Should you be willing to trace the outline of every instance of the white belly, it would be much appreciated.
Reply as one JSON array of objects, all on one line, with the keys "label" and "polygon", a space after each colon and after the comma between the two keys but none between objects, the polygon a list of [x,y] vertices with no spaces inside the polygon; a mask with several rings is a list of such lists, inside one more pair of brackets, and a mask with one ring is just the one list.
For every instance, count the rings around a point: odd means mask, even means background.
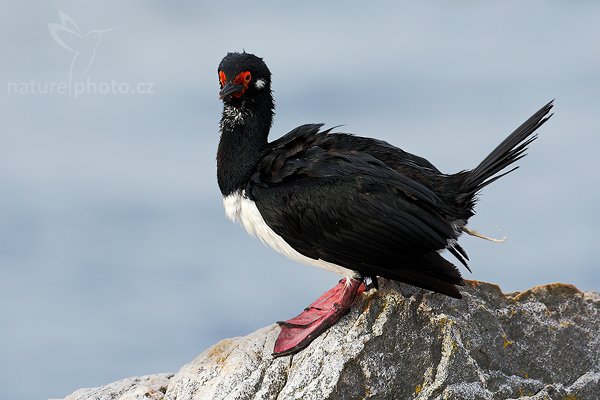
[{"label": "white belly", "polygon": [[225,212],[228,218],[243,225],[249,234],[253,236],[257,236],[261,241],[291,259],[306,264],[322,268],[346,277],[359,277],[358,273],[354,271],[332,263],[323,260],[310,258],[301,254],[291,247],[282,237],[277,234],[267,225],[255,204],[253,201],[245,197],[243,191],[238,191],[223,198]]}]

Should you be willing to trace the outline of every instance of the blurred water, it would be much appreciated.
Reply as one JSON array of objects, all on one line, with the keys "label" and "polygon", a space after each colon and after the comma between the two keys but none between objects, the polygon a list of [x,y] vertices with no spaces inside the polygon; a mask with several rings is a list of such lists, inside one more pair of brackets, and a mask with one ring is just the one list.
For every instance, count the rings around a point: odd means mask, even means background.
[{"label": "blurred water", "polygon": [[[557,97],[555,117],[545,126],[519,171],[486,189],[471,225],[488,234],[510,238],[500,246],[466,237],[462,242],[472,257],[473,278],[497,282],[507,292],[558,280],[574,283],[586,290],[600,290],[600,275],[592,252],[597,249],[595,209],[600,196],[594,164],[599,146],[597,114],[600,93],[599,6],[591,2],[564,4],[505,2],[501,5],[456,3],[439,6],[390,2],[378,8],[359,3],[239,3],[199,4],[195,2],[48,2],[35,5],[9,0],[0,16],[3,86],[0,113],[0,270],[2,274],[0,297],[0,385],[6,399],[40,399],[63,396],[80,387],[99,385],[128,376],[173,371],[219,339],[242,334],[294,314],[338,280],[331,274],[295,264],[263,246],[224,218],[214,172],[219,112],[216,66],[227,51],[245,49],[263,56],[273,72],[277,111],[273,138],[304,122],[345,123],[344,130],[381,138],[428,158],[447,173],[473,167],[507,134],[547,101]],[[74,53],[52,38],[48,23],[62,25],[73,49],[92,60],[89,70],[76,63],[72,79],[92,82],[79,97],[58,93],[58,85],[69,80]],[[153,90],[145,93],[96,92],[113,82],[137,89],[139,83]],[[102,34],[100,42],[87,32],[120,26]],[[56,82],[53,94],[38,94],[40,88],[50,91],[49,82]]]}]

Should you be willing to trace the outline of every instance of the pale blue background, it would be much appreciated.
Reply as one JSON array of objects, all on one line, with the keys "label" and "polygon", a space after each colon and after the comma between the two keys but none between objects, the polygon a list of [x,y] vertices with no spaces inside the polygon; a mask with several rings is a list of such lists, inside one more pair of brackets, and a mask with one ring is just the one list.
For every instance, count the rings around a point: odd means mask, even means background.
[{"label": "pale blue background", "polygon": [[[96,386],[129,376],[176,370],[219,339],[248,333],[273,321],[291,317],[338,280],[337,276],[288,261],[225,220],[214,173],[220,109],[216,67],[227,51],[246,49],[264,57],[272,71],[277,108],[273,139],[304,122],[343,124],[346,131],[381,138],[431,160],[446,173],[475,166],[497,143],[547,101],[556,97],[556,114],[541,131],[521,169],[486,189],[470,225],[492,236],[509,236],[501,246],[468,237],[461,241],[472,257],[470,278],[496,282],[507,292],[555,281],[570,282],[585,290],[600,290],[597,256],[600,189],[598,176],[600,87],[600,7],[597,2],[530,1],[414,3],[234,2],[85,1],[25,1],[5,0],[0,15],[1,80],[0,113],[0,385],[3,398],[14,400],[61,397],[82,386]],[[87,77],[97,82],[153,83],[153,95],[51,95],[7,93],[9,82],[66,82],[72,55],[51,38],[47,23],[59,23],[59,10],[71,16],[83,33],[124,25],[104,34]]]}]

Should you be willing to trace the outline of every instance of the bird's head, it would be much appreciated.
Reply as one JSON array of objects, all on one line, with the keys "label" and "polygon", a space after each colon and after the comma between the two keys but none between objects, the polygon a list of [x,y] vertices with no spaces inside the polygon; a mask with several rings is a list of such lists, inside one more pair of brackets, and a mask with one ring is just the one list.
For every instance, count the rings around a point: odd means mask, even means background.
[{"label": "bird's head", "polygon": [[228,53],[221,62],[218,68],[218,72],[220,88],[219,97],[224,103],[233,105],[241,103],[242,100],[249,99],[261,94],[266,93],[270,94],[271,74],[263,60],[255,55],[243,52],[244,53]]}]

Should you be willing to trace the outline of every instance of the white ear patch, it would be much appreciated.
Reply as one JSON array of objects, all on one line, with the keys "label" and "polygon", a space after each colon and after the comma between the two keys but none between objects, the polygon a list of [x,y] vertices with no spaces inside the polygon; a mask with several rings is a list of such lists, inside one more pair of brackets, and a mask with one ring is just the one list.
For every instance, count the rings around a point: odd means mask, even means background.
[{"label": "white ear patch", "polygon": [[255,82],[255,87],[258,89],[263,89],[261,88],[265,87],[266,83],[264,79],[257,79],[256,84]]}]

